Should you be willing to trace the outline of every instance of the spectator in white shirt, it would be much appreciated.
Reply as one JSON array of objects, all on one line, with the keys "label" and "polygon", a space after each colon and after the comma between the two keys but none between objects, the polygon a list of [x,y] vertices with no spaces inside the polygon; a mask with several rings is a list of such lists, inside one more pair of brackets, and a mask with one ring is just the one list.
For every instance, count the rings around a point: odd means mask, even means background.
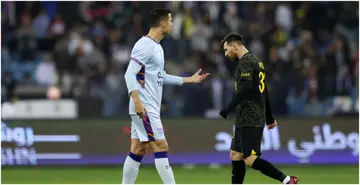
[{"label": "spectator in white shirt", "polygon": [[287,4],[281,3],[281,4],[277,6],[275,14],[275,21],[277,25],[278,26],[282,28],[288,33],[290,32],[293,24],[292,13],[292,11],[289,5]]},{"label": "spectator in white shirt", "polygon": [[35,72],[36,80],[39,84],[44,85],[51,85],[53,84],[56,71],[55,64],[53,60],[51,55],[47,55],[44,60],[37,65]]}]

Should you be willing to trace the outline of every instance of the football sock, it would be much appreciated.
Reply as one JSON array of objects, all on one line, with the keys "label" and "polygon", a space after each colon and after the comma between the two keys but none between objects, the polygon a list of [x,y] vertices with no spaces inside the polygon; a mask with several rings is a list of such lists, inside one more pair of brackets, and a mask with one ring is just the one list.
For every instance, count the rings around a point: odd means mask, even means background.
[{"label": "football sock", "polygon": [[244,179],[246,172],[246,166],[244,160],[239,160],[241,161],[232,161],[232,184],[243,184]]},{"label": "football sock", "polygon": [[290,176],[285,176],[287,177],[283,180],[283,184],[288,184],[289,183],[291,179]]},{"label": "football sock", "polygon": [[155,161],[155,165],[158,172],[164,184],[175,184],[175,180],[173,172],[168,160],[167,152],[156,152],[154,153]]},{"label": "football sock", "polygon": [[134,154],[130,152],[125,161],[123,168],[123,173],[122,184],[134,184],[137,177],[139,171],[139,167],[143,156],[139,156]]},{"label": "football sock", "polygon": [[287,176],[280,171],[269,162],[265,160],[258,157],[254,162],[252,166],[253,169],[258,170],[265,175],[272,178],[277,180],[283,183],[284,183],[287,177]]}]

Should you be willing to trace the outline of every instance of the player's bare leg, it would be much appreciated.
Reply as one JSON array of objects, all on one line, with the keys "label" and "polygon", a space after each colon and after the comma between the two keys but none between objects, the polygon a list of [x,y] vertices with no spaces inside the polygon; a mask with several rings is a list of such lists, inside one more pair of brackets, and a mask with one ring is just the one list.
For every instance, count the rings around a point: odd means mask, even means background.
[{"label": "player's bare leg", "polygon": [[232,184],[243,184],[244,179],[246,172],[246,168],[242,153],[231,150],[230,153],[230,158],[232,162]]},{"label": "player's bare leg", "polygon": [[123,168],[123,173],[122,184],[134,184],[138,174],[141,161],[143,157],[146,153],[146,151],[149,145],[149,142],[142,142],[141,143],[139,139],[131,139],[131,145],[130,152],[125,161]]},{"label": "player's bare leg", "polygon": [[154,141],[151,141],[150,144],[154,152],[155,161],[155,165],[158,172],[164,184],[175,184],[175,180],[173,172],[168,160],[168,144],[166,140],[158,140]]},{"label": "player's bare leg", "polygon": [[265,175],[272,178],[277,180],[285,184],[297,184],[298,182],[298,178],[294,176],[288,176],[283,173],[275,167],[269,162],[263,159],[262,159],[256,155],[251,155],[244,160],[246,165],[247,166],[259,171]]}]

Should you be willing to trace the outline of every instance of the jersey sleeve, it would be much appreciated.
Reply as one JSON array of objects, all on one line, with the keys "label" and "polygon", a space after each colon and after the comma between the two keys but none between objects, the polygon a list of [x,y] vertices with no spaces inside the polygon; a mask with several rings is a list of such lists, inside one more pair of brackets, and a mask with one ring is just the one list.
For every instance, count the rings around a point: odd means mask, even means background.
[{"label": "jersey sleeve", "polygon": [[149,60],[151,57],[151,48],[145,47],[147,46],[146,44],[136,43],[131,53],[131,59],[130,61],[124,77],[125,77],[125,80],[129,95],[132,91],[140,89],[140,86],[138,82],[137,83],[137,78],[136,76]]},{"label": "jersey sleeve", "polygon": [[176,85],[181,86],[183,83],[184,82],[182,77],[171,75],[167,74],[165,70],[164,73],[164,84],[172,85]]},{"label": "jersey sleeve", "polygon": [[136,43],[131,53],[131,61],[129,62],[133,62],[132,61],[137,63],[141,66],[145,65],[149,60],[151,57],[151,47],[150,49],[146,43],[137,42],[139,43]]},{"label": "jersey sleeve", "polygon": [[128,91],[129,95],[132,91],[137,90],[141,87],[138,85],[137,80],[136,76],[139,72],[141,70],[142,66],[138,64],[131,60],[128,66],[124,77],[125,79],[126,84]]},{"label": "jersey sleeve", "polygon": [[266,85],[265,91],[265,95],[266,101],[265,99],[266,103],[265,101],[266,106],[265,104],[266,108],[266,124],[269,125],[273,123],[274,123],[274,118],[272,114],[271,104],[270,102],[270,98],[268,92],[267,87]]}]

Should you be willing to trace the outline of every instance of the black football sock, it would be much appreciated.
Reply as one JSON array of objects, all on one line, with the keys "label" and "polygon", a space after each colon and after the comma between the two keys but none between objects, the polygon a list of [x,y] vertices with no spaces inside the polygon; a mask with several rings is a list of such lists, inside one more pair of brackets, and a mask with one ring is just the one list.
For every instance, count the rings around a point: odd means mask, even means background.
[{"label": "black football sock", "polygon": [[232,161],[232,184],[243,184],[244,179],[246,171],[246,168],[244,160],[239,160],[241,161]]},{"label": "black football sock", "polygon": [[269,162],[265,160],[258,157],[254,162],[252,166],[253,169],[258,170],[265,175],[272,178],[277,180],[281,182],[283,182],[286,177],[286,175],[284,174],[279,170],[275,167]]}]

